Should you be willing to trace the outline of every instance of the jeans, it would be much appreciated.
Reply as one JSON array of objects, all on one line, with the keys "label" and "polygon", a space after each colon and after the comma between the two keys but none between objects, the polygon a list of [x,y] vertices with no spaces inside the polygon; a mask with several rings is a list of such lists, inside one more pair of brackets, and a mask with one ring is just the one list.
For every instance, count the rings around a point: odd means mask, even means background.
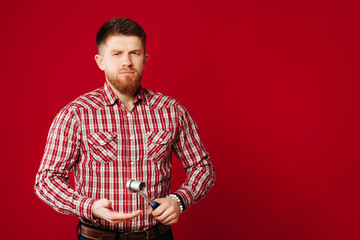
[{"label": "jeans", "polygon": [[[172,231],[170,228],[169,231],[166,232],[162,235],[154,239],[155,240],[173,240],[173,236]],[[79,240],[93,240],[91,239],[90,239],[80,235]]]}]

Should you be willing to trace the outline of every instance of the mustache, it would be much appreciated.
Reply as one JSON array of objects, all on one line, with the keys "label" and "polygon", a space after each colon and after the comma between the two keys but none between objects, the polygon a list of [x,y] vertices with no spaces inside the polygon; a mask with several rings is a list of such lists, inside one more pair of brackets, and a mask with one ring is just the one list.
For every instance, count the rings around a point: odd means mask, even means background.
[{"label": "mustache", "polygon": [[129,71],[136,72],[136,69],[132,68],[122,68],[118,71],[121,72],[128,72]]}]

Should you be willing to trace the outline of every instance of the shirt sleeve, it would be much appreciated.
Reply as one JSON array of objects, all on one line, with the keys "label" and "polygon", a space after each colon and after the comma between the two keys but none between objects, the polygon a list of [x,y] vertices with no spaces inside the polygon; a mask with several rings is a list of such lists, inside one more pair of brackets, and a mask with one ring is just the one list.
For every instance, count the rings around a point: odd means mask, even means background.
[{"label": "shirt sleeve", "polygon": [[76,215],[94,222],[91,209],[95,200],[81,195],[81,194],[75,191],[69,183],[69,173],[73,168],[79,156],[80,148],[80,142],[79,119],[69,107],[65,107],[55,118],[50,128],[44,153],[40,167],[36,176],[35,187],[35,193],[45,202],[58,212],[72,215]]},{"label": "shirt sleeve", "polygon": [[200,139],[197,126],[185,108],[181,105],[179,105],[178,126],[178,137],[172,147],[177,158],[181,161],[186,173],[186,179],[180,188],[176,191],[182,198],[186,207],[187,208],[198,201],[204,198],[215,182],[215,172],[213,164],[210,161],[210,155],[206,150]]}]

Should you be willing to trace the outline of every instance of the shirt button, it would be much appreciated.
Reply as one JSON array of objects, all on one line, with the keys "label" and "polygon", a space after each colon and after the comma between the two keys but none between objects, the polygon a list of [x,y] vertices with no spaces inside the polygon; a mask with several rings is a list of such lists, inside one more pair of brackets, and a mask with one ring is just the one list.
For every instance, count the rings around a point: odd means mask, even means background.
[{"label": "shirt button", "polygon": [[134,138],[134,136],[130,136],[130,140],[133,140]]},{"label": "shirt button", "polygon": [[133,165],[136,163],[132,161],[130,164]]},{"label": "shirt button", "polygon": [[129,113],[128,112],[127,117],[130,118],[131,114]]}]

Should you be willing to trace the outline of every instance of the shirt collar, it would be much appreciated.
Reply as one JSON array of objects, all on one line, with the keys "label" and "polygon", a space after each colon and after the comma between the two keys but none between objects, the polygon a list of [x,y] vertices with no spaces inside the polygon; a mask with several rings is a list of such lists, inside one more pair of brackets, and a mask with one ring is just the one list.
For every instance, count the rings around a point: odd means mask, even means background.
[{"label": "shirt collar", "polygon": [[[104,104],[109,106],[115,104],[118,99],[117,97],[109,85],[107,81],[106,81],[104,85],[103,91],[102,95],[103,93]],[[144,90],[141,86],[139,90],[136,94],[134,98],[134,104],[135,104],[142,101],[143,103],[147,104],[146,96],[145,95]]]},{"label": "shirt collar", "polygon": [[134,100],[134,104],[136,104],[136,103],[141,101],[145,104],[147,105],[147,100],[145,95],[144,90],[141,86],[137,94],[135,95]]},{"label": "shirt collar", "polygon": [[107,105],[109,106],[114,104],[118,99],[107,82],[107,80],[104,85],[103,92],[103,97],[105,105]]}]

